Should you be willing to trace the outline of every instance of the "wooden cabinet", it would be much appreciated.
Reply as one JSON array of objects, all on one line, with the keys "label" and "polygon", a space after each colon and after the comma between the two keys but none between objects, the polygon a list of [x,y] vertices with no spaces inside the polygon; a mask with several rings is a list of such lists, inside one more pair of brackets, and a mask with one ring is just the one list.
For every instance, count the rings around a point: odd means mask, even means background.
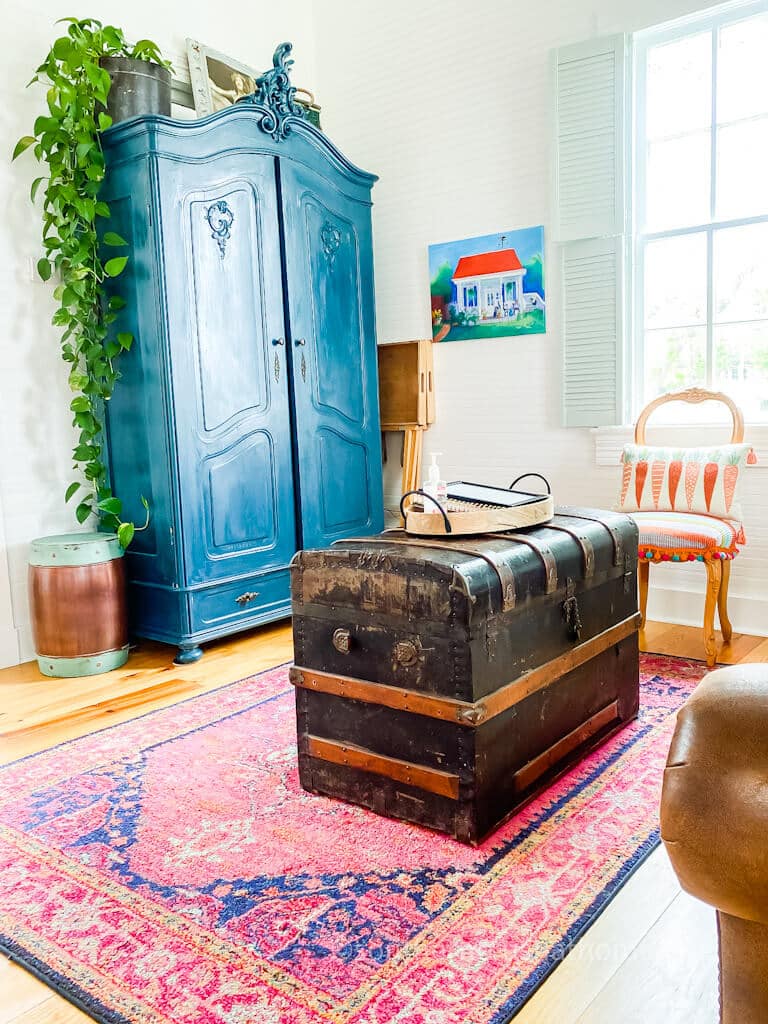
[{"label": "wooden cabinet", "polygon": [[432,343],[430,338],[379,345],[378,352],[379,378],[382,430],[403,430],[409,427],[425,427],[434,422],[434,380],[432,350]]},{"label": "wooden cabinet", "polygon": [[103,135],[108,169],[103,195],[113,212],[108,226],[130,241],[130,263],[112,287],[128,301],[114,332],[129,330],[137,340],[120,362],[122,376],[107,410],[108,453],[113,489],[123,501],[125,519],[143,520],[141,495],[150,502],[150,527],[137,535],[126,556],[133,633],[179,645],[179,662],[199,658],[201,642],[290,614],[288,563],[300,547],[323,547],[344,536],[375,533],[383,527],[383,516],[370,211],[373,176],[354,168],[310,123],[256,97],[197,122],[151,117],[124,122]]},{"label": "wooden cabinet", "polygon": [[431,339],[420,339],[379,345],[378,352],[379,379],[382,432],[403,431],[401,495],[422,486],[423,433],[435,418],[435,402],[433,360],[433,344]]}]

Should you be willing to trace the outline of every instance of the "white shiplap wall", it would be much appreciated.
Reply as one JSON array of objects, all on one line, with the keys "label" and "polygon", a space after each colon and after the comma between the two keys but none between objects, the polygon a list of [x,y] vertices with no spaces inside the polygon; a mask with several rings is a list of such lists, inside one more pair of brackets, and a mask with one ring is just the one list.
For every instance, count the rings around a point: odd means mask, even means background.
[{"label": "white shiplap wall", "polygon": [[[36,280],[31,264],[39,258],[40,216],[28,201],[30,182],[40,172],[28,153],[12,165],[9,161],[15,140],[27,132],[44,104],[44,92],[24,88],[62,26],[53,26],[56,19],[76,13],[62,0],[43,0],[35,5],[21,0],[3,0],[4,38],[13,44],[4,46],[0,93],[0,351],[2,374],[0,410],[0,667],[32,656],[26,582],[26,564],[29,541],[36,536],[75,529],[72,511],[63,507],[63,494],[70,477],[71,431],[66,367],[60,360],[56,331],[49,325],[53,307],[49,287]],[[128,5],[112,0],[101,0],[83,13],[120,25],[130,38],[154,37],[173,60],[185,53],[185,38],[190,35],[257,68],[269,67],[275,46],[286,39],[294,42],[295,82],[312,87],[316,80],[312,0],[296,0],[290,5],[275,5],[262,0],[230,4],[226,10],[207,0],[169,0],[165,3],[137,0]]]},{"label": "white shiplap wall", "polygon": [[[539,223],[551,228],[553,150],[552,49],[595,36],[638,29],[707,5],[694,0],[543,0],[533,7],[518,0],[486,0],[472,7],[454,0],[324,1],[322,6],[303,0],[282,7],[259,0],[229,6],[226,15],[209,2],[172,0],[164,5],[138,0],[129,7],[101,0],[96,15],[123,25],[129,35],[154,37],[173,55],[183,52],[185,36],[193,36],[258,67],[267,66],[276,41],[294,41],[295,82],[316,87],[326,129],[354,161],[382,175],[375,192],[377,310],[380,341],[423,336],[429,327],[426,243]],[[0,666],[31,656],[25,562],[30,538],[72,527],[60,498],[69,477],[70,430],[66,379],[50,320],[50,290],[34,281],[29,264],[38,255],[39,219],[26,200],[34,162],[0,163],[0,351],[3,371],[0,440]],[[522,468],[534,467],[551,475],[559,496],[574,501],[611,504],[619,467],[597,466],[590,431],[560,428],[560,315],[556,266],[551,247],[547,264],[548,334],[527,339],[451,344],[437,347],[438,420],[426,447],[445,452],[444,472],[508,483]],[[23,87],[52,39],[54,19],[73,13],[58,0],[29,5],[20,0],[6,0],[3,10],[8,39],[0,82],[0,150],[7,154],[39,110],[39,96]],[[766,631],[768,608],[764,581],[768,575],[767,474],[754,470],[747,482],[746,520],[752,542],[734,570],[734,619],[740,628]],[[655,591],[651,612],[697,622],[698,602],[676,588]],[[675,587],[697,586],[686,566],[671,583]],[[392,472],[398,455],[391,441]]]},{"label": "white shiplap wall", "polygon": [[[532,7],[517,0],[486,0],[473,6],[459,0],[392,0],[388,2],[327,0],[317,24],[319,91],[325,127],[350,158],[381,175],[373,196],[378,329],[380,342],[423,336],[429,331],[427,244],[543,223],[548,240],[552,235],[554,147],[554,49],[599,35],[633,31],[710,6],[698,0],[544,0]],[[427,436],[426,450],[440,450],[444,475],[507,484],[523,469],[534,468],[550,476],[559,500],[610,507],[616,498],[619,466],[597,465],[594,434],[586,429],[561,429],[561,316],[556,251],[549,245],[545,263],[548,330],[546,336],[437,345],[435,352],[438,421]],[[732,612],[736,629],[768,633],[768,471],[754,469],[747,474],[744,506],[750,544],[734,567]],[[651,615],[694,624],[701,622],[701,581],[692,568],[658,567],[650,608]],[[390,488],[397,483],[390,464]],[[398,452],[390,441],[393,464]]]}]

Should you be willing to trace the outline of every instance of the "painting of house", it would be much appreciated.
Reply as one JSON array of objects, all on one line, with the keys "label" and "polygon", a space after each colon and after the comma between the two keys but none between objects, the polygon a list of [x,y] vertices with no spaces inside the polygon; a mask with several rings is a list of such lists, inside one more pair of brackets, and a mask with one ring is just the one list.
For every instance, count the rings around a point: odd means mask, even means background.
[{"label": "painting of house", "polygon": [[543,269],[543,227],[535,227],[429,246],[431,304],[434,341],[448,341],[545,333],[545,299]]}]

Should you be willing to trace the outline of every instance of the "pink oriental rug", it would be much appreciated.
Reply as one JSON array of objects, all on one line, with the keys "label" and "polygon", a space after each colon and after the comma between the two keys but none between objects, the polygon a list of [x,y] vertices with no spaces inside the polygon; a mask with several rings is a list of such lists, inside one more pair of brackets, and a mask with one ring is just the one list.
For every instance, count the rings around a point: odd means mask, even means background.
[{"label": "pink oriental rug", "polygon": [[25,759],[0,770],[0,947],[99,1021],[156,1024],[500,1024],[510,1019],[658,842],[657,813],[661,777],[676,711],[705,670],[701,664],[647,655],[642,664],[641,716],[537,799],[476,850],[439,835],[302,791],[297,779],[293,695],[284,666]]}]

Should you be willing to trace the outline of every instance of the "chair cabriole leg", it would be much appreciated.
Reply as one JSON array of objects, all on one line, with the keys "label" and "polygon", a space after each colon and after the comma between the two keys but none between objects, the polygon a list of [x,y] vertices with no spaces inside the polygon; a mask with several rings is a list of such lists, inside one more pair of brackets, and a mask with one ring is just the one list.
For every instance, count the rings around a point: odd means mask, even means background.
[{"label": "chair cabriole leg", "polygon": [[714,629],[715,610],[718,604],[722,575],[722,564],[720,560],[711,559],[705,562],[707,574],[707,582],[705,602],[703,631],[706,656],[706,661],[708,668],[713,668],[716,661],[716,643]]},{"label": "chair cabriole leg", "polygon": [[722,575],[718,599],[718,612],[723,639],[725,643],[729,643],[732,638],[732,626],[728,616],[727,603],[731,566],[730,560],[726,560],[722,562]]},{"label": "chair cabriole leg", "polygon": [[638,566],[639,598],[639,608],[641,616],[641,628],[644,628],[646,624],[646,618],[648,595],[650,563],[646,560],[642,560]]}]

